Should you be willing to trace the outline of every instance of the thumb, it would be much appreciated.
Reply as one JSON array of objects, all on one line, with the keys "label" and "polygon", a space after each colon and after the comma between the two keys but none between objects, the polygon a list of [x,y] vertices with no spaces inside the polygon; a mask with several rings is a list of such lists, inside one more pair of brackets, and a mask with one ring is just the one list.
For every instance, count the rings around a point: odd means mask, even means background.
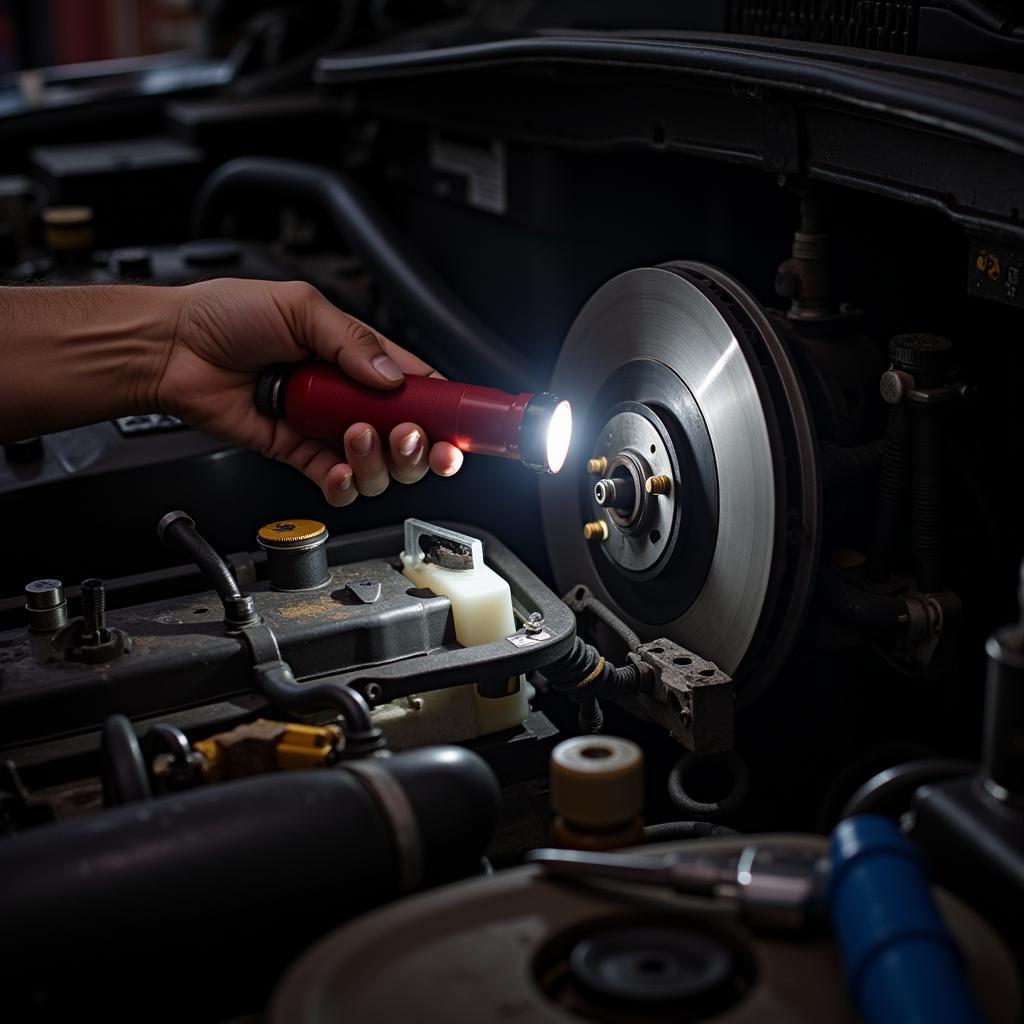
[{"label": "thumb", "polygon": [[312,286],[307,286],[308,290],[296,298],[301,307],[295,310],[295,322],[300,328],[300,336],[296,340],[326,361],[336,364],[349,376],[360,383],[377,388],[394,388],[404,379],[401,369],[387,353],[383,336],[361,321],[339,310]]}]

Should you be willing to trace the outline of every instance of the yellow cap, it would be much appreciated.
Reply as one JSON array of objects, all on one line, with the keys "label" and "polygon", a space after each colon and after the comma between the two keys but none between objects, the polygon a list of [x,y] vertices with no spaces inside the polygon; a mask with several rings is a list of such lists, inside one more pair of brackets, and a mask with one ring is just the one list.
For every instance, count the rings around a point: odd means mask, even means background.
[{"label": "yellow cap", "polygon": [[562,742],[552,750],[550,766],[552,804],[556,812],[571,823],[586,826],[613,826],[627,822],[642,811],[644,796],[643,773],[643,753],[640,747],[630,740],[611,736],[580,736]]},{"label": "yellow cap", "polygon": [[326,533],[326,527],[322,522],[306,519],[288,519],[269,523],[258,530],[258,538],[260,542],[283,546],[313,540]]},{"label": "yellow cap", "polygon": [[46,243],[51,250],[62,251],[89,249],[93,243],[93,210],[86,206],[58,206],[45,208],[42,215]]}]

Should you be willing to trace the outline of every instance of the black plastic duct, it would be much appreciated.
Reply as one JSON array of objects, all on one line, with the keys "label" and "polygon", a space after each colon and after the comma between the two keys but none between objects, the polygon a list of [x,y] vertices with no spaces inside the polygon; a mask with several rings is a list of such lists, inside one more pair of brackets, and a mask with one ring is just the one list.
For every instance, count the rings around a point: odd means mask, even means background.
[{"label": "black plastic duct", "polygon": [[[24,1011],[102,1008],[107,1019],[118,1019],[136,999],[135,1020],[180,1015],[188,997],[202,996],[203,1020],[241,1010],[259,1000],[289,960],[324,931],[355,914],[411,891],[475,873],[496,825],[500,793],[491,771],[477,755],[459,747],[432,747],[319,771],[276,773],[189,791],[40,827],[0,841],[0,958],[6,1007]],[[175,994],[162,1003],[159,992]]]}]

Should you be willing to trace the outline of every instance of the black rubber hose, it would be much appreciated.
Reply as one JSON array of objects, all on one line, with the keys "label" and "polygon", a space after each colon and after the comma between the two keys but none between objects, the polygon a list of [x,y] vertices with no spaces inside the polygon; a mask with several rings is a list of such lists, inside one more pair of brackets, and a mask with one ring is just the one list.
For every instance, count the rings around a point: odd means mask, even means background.
[{"label": "black rubber hose", "polygon": [[906,606],[900,598],[889,595],[872,593],[861,589],[834,571],[823,567],[818,576],[820,592],[833,610],[842,620],[874,637],[881,636],[895,637],[903,635],[908,628],[909,620]]},{"label": "black rubber hose", "polygon": [[911,497],[911,545],[915,582],[918,590],[924,593],[935,593],[944,586],[943,543],[943,491],[944,487],[943,444],[944,433],[939,410],[923,406],[915,411],[913,426]]},{"label": "black rubber hose", "polygon": [[292,712],[303,712],[326,708],[337,710],[343,717],[345,724],[345,740],[344,757],[359,756],[382,749],[386,745],[382,733],[373,722],[368,704],[360,693],[342,682],[328,678],[299,684],[289,666],[283,660],[256,665],[256,679],[262,693],[277,706]]},{"label": "black rubber hose", "polygon": [[597,675],[583,686],[578,686],[596,671],[601,660],[601,656],[597,649],[577,636],[570,652],[557,661],[543,668],[542,673],[554,688],[567,694],[580,696],[585,693],[597,697],[615,698],[633,694],[652,692],[654,679],[653,672],[647,665],[633,663],[619,667],[605,661]]},{"label": "black rubber hose", "polygon": [[180,728],[164,723],[159,723],[149,729],[146,735],[147,741],[155,750],[162,746],[170,751],[178,762],[185,762],[192,756],[193,752],[191,744],[186,735]]},{"label": "black rubber hose", "polygon": [[232,626],[240,627],[253,624],[258,620],[252,598],[242,592],[226,562],[216,551],[197,531],[193,520],[184,512],[176,511],[167,514],[160,521],[157,527],[158,536],[165,543],[182,551],[202,570],[213,586],[224,608],[225,622]]},{"label": "black rubber hose", "polygon": [[[749,771],[743,758],[733,750],[709,755],[684,754],[673,767],[669,774],[667,786],[669,796],[675,806],[689,819],[714,822],[730,816],[738,810],[747,796],[749,785]],[[709,772],[727,774],[728,783],[723,793],[713,798],[707,798],[692,794],[689,790],[699,772]]]},{"label": "black rubber hose", "polygon": [[152,796],[146,764],[137,736],[129,719],[122,715],[111,715],[104,723],[101,735],[101,776],[104,807],[110,807],[150,800]]},{"label": "black rubber hose", "polygon": [[193,211],[192,236],[199,237],[211,230],[217,210],[228,195],[241,190],[260,190],[317,202],[354,253],[360,256],[382,287],[435,344],[422,354],[438,369],[450,375],[465,375],[467,361],[474,372],[482,372],[504,389],[529,390],[524,358],[490,330],[409,246],[392,225],[388,223],[359,184],[336,170],[292,160],[244,156],[221,165],[204,183]]},{"label": "black rubber hose", "polygon": [[705,821],[676,821],[647,826],[643,828],[644,842],[655,843],[706,838],[715,838],[739,835],[738,831],[727,826]]},{"label": "black rubber hose", "polygon": [[[234,1016],[216,1001],[236,987],[250,1008],[261,1004],[260,984],[270,985],[290,959],[331,926],[406,892],[476,874],[497,822],[501,793],[491,771],[477,754],[459,747],[432,747],[340,768],[273,773],[201,788],[29,830],[0,844],[0,908],[0,951],[5,972],[4,1005],[10,1019],[29,1019],[9,1009],[23,995],[41,989],[48,1011],[75,1002],[77,1016],[98,997],[107,1019],[119,1019],[141,992],[150,992],[144,1017],[181,1015],[182,999],[202,996],[203,1018]],[[169,969],[174,971],[175,999],[150,1006]],[[360,773],[372,764],[377,781]]]},{"label": "black rubber hose", "polygon": [[581,730],[590,735],[601,731],[604,718],[599,702],[600,697],[612,699],[634,694],[652,692],[654,679],[653,672],[647,665],[633,663],[619,667],[605,661],[601,665],[601,656],[597,649],[577,636],[569,653],[541,671],[552,687],[579,704],[579,721]]},{"label": "black rubber hose", "polygon": [[588,612],[605,625],[624,643],[629,651],[635,653],[641,645],[641,639],[637,633],[598,598],[591,596],[585,599],[580,605],[581,611]]},{"label": "black rubber hose", "polygon": [[604,723],[604,714],[598,699],[592,695],[585,694],[576,699],[579,705],[578,720],[581,732],[587,735],[596,735],[602,731]]},{"label": "black rubber hose", "polygon": [[887,579],[891,568],[891,558],[898,531],[903,520],[907,494],[910,482],[911,448],[911,428],[910,415],[905,402],[890,406],[879,473],[872,533],[868,554],[867,571],[870,578],[877,581]]},{"label": "black rubber hose", "polygon": [[839,818],[843,819],[862,814],[875,814],[897,819],[909,808],[914,792],[921,786],[974,773],[978,765],[968,761],[945,758],[927,758],[897,765],[878,773],[858,788],[843,807]]},{"label": "black rubber hose", "polygon": [[149,772],[153,775],[153,761],[160,749],[169,750],[173,758],[162,778],[162,788],[168,791],[178,791],[190,788],[202,782],[202,760],[194,751],[188,737],[180,728],[164,723],[158,723],[148,730],[145,737],[146,752]]}]

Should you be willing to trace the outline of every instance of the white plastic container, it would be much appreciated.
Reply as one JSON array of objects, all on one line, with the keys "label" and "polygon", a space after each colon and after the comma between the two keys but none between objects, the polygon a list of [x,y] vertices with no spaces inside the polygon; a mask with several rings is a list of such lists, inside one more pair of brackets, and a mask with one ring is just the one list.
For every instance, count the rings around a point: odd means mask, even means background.
[{"label": "white plastic container", "polygon": [[[405,549],[401,556],[404,574],[414,585],[448,597],[451,602],[456,638],[461,645],[469,647],[499,640],[516,633],[509,583],[484,563],[483,543],[478,539],[413,519],[405,521]],[[476,713],[476,735],[481,736],[519,725],[525,720],[529,710],[525,682],[521,676],[509,679],[509,696],[493,698],[482,697],[472,684],[437,693],[420,695],[425,713],[436,703],[438,714],[451,713],[453,700],[473,702]],[[446,731],[440,722],[435,724],[440,735]]]}]

